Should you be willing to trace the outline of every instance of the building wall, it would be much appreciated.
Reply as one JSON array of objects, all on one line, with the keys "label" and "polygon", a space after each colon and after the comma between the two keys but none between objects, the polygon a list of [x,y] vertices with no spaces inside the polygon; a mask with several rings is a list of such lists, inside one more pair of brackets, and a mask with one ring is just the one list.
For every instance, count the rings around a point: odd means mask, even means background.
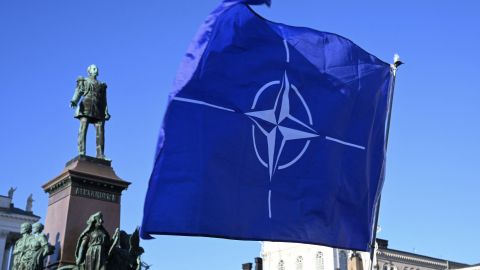
[{"label": "building wall", "polygon": [[292,243],[272,242],[263,242],[262,247],[263,269],[266,270],[347,270],[348,268],[347,262],[350,252],[345,250],[340,250],[322,246]]},{"label": "building wall", "polygon": [[[353,252],[348,250],[343,250],[322,246],[292,243],[272,242],[263,242],[261,254],[263,261],[264,270],[348,270],[348,263]],[[440,270],[451,269],[480,270],[479,266],[474,267],[469,265],[426,256],[418,254],[391,249],[388,248],[388,241],[379,239],[381,243],[380,247],[377,245],[374,261],[373,270]],[[362,260],[363,270],[370,270],[370,254],[367,252],[359,252]]]},{"label": "building wall", "polygon": [[389,249],[379,249],[377,252],[377,264],[379,270],[433,270],[456,269],[460,267],[468,266],[466,264],[462,264],[454,262],[451,262],[441,259],[425,256],[418,254],[412,253]]}]

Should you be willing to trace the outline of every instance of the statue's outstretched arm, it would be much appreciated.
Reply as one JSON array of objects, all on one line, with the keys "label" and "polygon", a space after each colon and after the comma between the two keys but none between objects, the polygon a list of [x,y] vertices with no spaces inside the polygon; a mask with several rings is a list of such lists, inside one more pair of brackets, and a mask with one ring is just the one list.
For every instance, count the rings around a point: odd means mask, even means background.
[{"label": "statue's outstretched arm", "polygon": [[119,229],[118,227],[115,231],[114,235],[112,239],[112,244],[111,244],[109,249],[108,256],[110,257],[114,249],[118,244],[119,240]]}]

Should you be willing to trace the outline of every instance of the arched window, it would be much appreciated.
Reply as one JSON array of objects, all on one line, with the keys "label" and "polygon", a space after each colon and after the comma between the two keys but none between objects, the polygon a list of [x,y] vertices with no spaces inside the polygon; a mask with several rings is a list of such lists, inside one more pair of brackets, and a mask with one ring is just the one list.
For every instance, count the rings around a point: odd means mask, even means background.
[{"label": "arched window", "polygon": [[339,264],[340,270],[348,270],[348,258],[347,254],[343,249],[339,254]]},{"label": "arched window", "polygon": [[280,260],[278,264],[278,270],[285,270],[284,261],[282,260]]},{"label": "arched window", "polygon": [[316,269],[314,270],[324,270],[324,262],[323,253],[319,251],[318,253],[317,251],[316,258],[316,263],[315,261]]},{"label": "arched window", "polygon": [[298,256],[296,260],[296,269],[299,270],[303,270],[303,258],[302,256]]}]

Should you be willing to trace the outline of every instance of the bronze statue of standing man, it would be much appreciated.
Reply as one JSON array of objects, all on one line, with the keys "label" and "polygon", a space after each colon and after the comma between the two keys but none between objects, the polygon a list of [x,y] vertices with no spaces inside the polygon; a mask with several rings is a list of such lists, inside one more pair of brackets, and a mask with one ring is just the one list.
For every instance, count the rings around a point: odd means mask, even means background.
[{"label": "bronze statue of standing man", "polygon": [[78,134],[78,150],[80,155],[86,155],[86,136],[89,123],[92,124],[96,127],[96,157],[100,159],[107,159],[104,154],[104,130],[105,122],[111,118],[108,112],[106,92],[107,86],[105,83],[97,80],[98,73],[98,68],[92,64],[87,69],[89,76],[86,78],[80,76],[77,80],[77,86],[73,97],[70,103],[72,108],[77,107],[75,115],[80,121],[80,126]]}]

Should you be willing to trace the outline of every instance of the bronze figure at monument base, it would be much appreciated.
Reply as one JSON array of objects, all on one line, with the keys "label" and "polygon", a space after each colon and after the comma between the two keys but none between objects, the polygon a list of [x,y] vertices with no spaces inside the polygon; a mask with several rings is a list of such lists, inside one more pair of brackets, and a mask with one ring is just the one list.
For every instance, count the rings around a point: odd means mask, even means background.
[{"label": "bronze figure at monument base", "polygon": [[138,227],[131,236],[124,231],[121,231],[117,228],[112,239],[110,239],[109,235],[103,226],[103,215],[100,211],[90,217],[87,222],[87,227],[79,237],[75,253],[76,261],[76,265],[64,266],[57,269],[64,270],[70,269],[75,270],[138,270],[142,269],[143,264],[140,257],[144,251],[139,245],[139,232]]},{"label": "bronze figure at monument base", "polygon": [[44,262],[45,258],[54,253],[54,247],[47,242],[47,237],[42,233],[43,229],[43,224],[39,223],[29,224],[31,223],[23,223],[21,226],[21,232],[22,236],[15,244],[13,253],[14,255],[13,270],[44,270]]}]

